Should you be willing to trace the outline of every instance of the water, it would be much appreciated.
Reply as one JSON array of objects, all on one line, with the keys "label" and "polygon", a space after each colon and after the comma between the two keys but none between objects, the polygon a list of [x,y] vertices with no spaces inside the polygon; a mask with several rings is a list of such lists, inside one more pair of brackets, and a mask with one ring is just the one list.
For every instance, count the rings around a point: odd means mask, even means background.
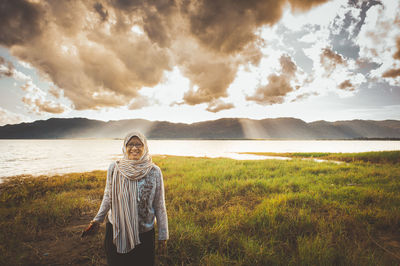
[{"label": "water", "polygon": [[[121,157],[121,150],[122,140],[104,139],[83,140],[75,139],[63,139],[61,140],[0,140],[0,182],[2,177],[25,174],[33,175],[91,171],[92,170],[106,170],[109,164],[114,160]],[[248,160],[259,159],[269,159],[265,156],[240,154],[240,152],[357,152],[394,150],[400,150],[400,141],[310,141],[262,140],[258,141],[248,140],[149,140],[150,154],[205,157],[223,157]]]}]

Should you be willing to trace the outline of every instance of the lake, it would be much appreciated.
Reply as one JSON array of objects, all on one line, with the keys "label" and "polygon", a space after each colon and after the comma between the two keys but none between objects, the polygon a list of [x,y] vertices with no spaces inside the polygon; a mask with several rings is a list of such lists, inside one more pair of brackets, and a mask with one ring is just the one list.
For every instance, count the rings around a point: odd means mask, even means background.
[{"label": "lake", "polygon": [[[107,139],[61,139],[59,140],[0,140],[0,183],[2,178],[15,175],[28,174],[34,175],[89,171],[94,170],[106,170],[109,164],[114,160],[121,157],[123,140]],[[253,155],[239,154],[241,152],[358,152],[374,151],[400,150],[400,141],[379,141],[321,140],[232,140],[149,140],[149,150],[152,155],[167,155],[209,157],[223,157],[246,160],[261,159],[269,159],[269,157]]]}]

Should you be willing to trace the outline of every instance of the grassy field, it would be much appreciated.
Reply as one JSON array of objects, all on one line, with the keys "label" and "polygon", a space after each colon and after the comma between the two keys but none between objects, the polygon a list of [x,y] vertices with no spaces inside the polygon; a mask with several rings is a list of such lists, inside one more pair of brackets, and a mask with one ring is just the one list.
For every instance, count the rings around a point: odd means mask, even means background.
[{"label": "grassy field", "polygon": [[[160,259],[158,264],[171,265],[400,265],[400,174],[399,153],[382,152],[359,154],[293,154],[293,160],[240,161],[229,159],[217,159],[178,157],[154,157],[153,161],[163,169],[170,235],[168,243],[168,256]],[[15,178],[0,186],[0,265],[12,265],[75,264],[98,265],[106,264],[103,248],[103,228],[98,235],[80,240],[80,232],[97,212],[103,193],[106,172],[100,171],[80,174],[69,174],[55,177]],[[349,161],[341,164],[326,162],[320,163],[300,158],[313,157]]]},{"label": "grassy field", "polygon": [[255,152],[243,153],[246,154],[252,154],[259,155],[274,156],[296,158],[305,158],[318,159],[338,161],[349,162],[367,162],[375,164],[400,164],[400,151],[387,151],[383,152],[374,152],[352,153],[273,153],[269,152],[265,153],[261,152]]}]

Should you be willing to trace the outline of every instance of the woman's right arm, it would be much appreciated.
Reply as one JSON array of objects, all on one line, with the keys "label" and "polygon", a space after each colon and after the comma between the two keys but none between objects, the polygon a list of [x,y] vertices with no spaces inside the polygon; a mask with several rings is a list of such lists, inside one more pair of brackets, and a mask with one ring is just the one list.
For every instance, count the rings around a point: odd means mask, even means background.
[{"label": "woman's right arm", "polygon": [[101,205],[97,214],[93,220],[94,221],[99,223],[103,222],[111,206],[111,194],[112,180],[115,163],[111,163],[107,172],[107,177],[106,184],[104,192],[104,194]]}]

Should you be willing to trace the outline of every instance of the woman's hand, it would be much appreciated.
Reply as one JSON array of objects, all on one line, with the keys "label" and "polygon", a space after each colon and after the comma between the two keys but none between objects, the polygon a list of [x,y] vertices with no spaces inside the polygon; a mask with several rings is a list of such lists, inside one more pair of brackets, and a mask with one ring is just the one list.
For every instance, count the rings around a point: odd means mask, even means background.
[{"label": "woman's hand", "polygon": [[88,227],[82,232],[81,237],[86,237],[84,236],[95,234],[98,230],[100,226],[100,224],[99,223],[95,221],[91,221]]},{"label": "woman's hand", "polygon": [[158,240],[158,247],[159,255],[162,256],[166,256],[167,252],[167,240]]}]

